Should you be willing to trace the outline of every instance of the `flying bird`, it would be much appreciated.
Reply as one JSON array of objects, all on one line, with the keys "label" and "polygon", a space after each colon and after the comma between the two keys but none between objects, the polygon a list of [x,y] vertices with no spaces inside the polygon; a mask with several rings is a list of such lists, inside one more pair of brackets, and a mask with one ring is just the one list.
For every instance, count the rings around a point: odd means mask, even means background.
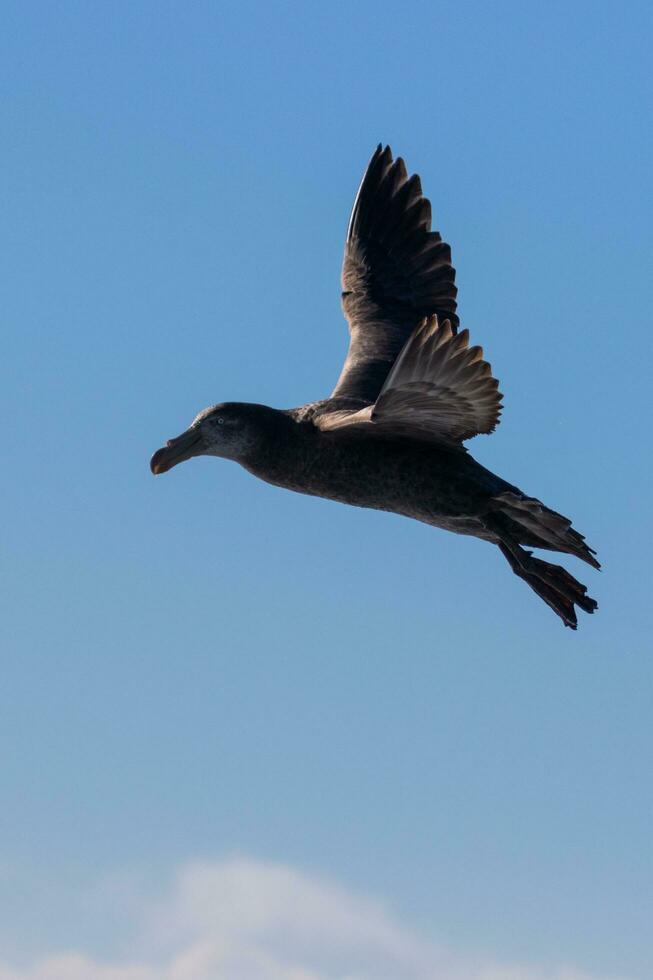
[{"label": "flying bird", "polygon": [[571,629],[578,627],[575,606],[591,614],[598,606],[585,587],[562,567],[533,556],[531,547],[573,555],[599,569],[595,553],[567,519],[475,462],[462,443],[480,433],[492,433],[499,421],[502,397],[480,346],[470,346],[468,330],[460,330],[450,248],[431,227],[431,207],[417,175],[409,177],[402,158],[393,159],[391,148],[379,145],[371,158],[354,203],[347,232],[342,271],[342,307],[349,325],[350,343],[344,367],[330,397],[284,411],[252,403],[225,402],[202,410],[187,430],[153,454],[150,466],[157,475],[192,457],[206,455],[234,460],[263,481],[292,490],[357,506],[393,512],[439,528],[480,538],[498,546],[511,568]]}]

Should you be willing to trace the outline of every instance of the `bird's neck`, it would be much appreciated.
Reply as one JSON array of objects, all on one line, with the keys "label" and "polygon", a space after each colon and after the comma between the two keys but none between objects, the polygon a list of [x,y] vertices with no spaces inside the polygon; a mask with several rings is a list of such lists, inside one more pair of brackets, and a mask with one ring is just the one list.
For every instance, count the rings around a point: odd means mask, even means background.
[{"label": "bird's neck", "polygon": [[266,482],[290,489],[301,490],[306,472],[319,452],[320,433],[311,422],[297,421],[291,413],[280,411],[274,413],[277,417],[271,425],[267,426],[263,438],[253,451],[241,463],[247,470]]}]

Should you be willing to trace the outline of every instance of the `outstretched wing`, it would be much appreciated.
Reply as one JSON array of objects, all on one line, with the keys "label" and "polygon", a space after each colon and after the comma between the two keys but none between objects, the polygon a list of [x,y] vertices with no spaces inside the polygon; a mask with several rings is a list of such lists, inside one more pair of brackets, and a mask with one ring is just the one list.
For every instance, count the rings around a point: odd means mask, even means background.
[{"label": "outstretched wing", "polygon": [[424,317],[435,314],[450,321],[453,332],[457,329],[455,271],[451,265],[450,249],[437,232],[431,231],[431,205],[422,193],[420,180],[417,174],[409,178],[402,158],[393,161],[390,148],[379,145],[368,166],[356,198],[349,223],[342,272],[343,308],[350,330],[350,345],[347,358],[332,397],[353,398],[368,404],[375,401],[400,350]]},{"label": "outstretched wing", "polygon": [[466,329],[455,335],[448,320],[439,325],[437,317],[426,318],[416,330],[397,359],[372,410],[371,418],[377,425],[408,429],[418,429],[436,440],[447,442],[461,442],[478,434],[492,432],[498,423],[502,397],[498,390],[498,381],[492,377],[491,367],[483,358],[483,350],[480,346],[469,347],[469,334]]},{"label": "outstretched wing", "polygon": [[337,412],[324,416],[319,424],[324,429],[334,430],[366,425],[369,433],[401,436],[424,439],[453,447],[461,447],[462,441],[480,433],[489,433],[498,425],[502,397],[498,390],[498,382],[492,377],[490,365],[484,361],[482,347],[469,347],[469,335],[466,329],[455,335],[448,319],[439,324],[436,316],[424,319],[405,345],[388,376],[375,403],[357,412]]}]

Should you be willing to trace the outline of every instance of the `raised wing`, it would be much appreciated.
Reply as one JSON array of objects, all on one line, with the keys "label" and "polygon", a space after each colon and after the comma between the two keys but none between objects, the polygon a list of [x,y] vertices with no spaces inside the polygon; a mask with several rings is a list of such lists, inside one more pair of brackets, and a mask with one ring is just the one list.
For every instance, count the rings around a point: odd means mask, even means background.
[{"label": "raised wing", "polygon": [[343,310],[349,322],[350,344],[348,355],[332,397],[353,398],[368,404],[375,401],[398,354],[421,320],[432,314],[449,319],[453,332],[457,329],[455,271],[451,265],[450,249],[437,232],[431,231],[431,205],[422,193],[420,180],[417,174],[409,178],[402,158],[393,161],[390,148],[379,145],[368,166],[356,198],[349,223],[342,272]]},{"label": "raised wing", "polygon": [[461,447],[462,441],[480,433],[489,433],[498,425],[502,397],[498,390],[498,382],[492,377],[490,365],[484,361],[482,347],[469,347],[469,335],[466,329],[455,335],[448,320],[439,324],[436,316],[424,319],[404,347],[390,372],[374,405],[355,412],[338,411],[326,416],[319,424],[322,429],[341,429],[365,425],[371,433],[419,438],[454,447]]},{"label": "raised wing", "polygon": [[490,365],[484,359],[481,346],[469,347],[469,335],[466,329],[455,335],[448,320],[439,325],[437,317],[426,318],[416,330],[397,359],[372,410],[371,420],[379,425],[420,429],[434,439],[449,442],[461,442],[478,434],[492,432],[498,423],[502,397],[498,390],[498,381],[492,377]]}]

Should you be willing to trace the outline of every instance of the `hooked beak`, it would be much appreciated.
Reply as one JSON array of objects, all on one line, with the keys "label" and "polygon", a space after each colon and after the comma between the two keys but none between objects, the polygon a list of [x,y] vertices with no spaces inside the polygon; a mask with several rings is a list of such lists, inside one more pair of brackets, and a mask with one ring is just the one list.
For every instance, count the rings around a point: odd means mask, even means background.
[{"label": "hooked beak", "polygon": [[168,441],[166,446],[156,451],[150,460],[150,467],[153,474],[157,475],[166,472],[176,465],[194,456],[201,455],[204,451],[202,435],[198,426],[190,428],[179,436]]}]

